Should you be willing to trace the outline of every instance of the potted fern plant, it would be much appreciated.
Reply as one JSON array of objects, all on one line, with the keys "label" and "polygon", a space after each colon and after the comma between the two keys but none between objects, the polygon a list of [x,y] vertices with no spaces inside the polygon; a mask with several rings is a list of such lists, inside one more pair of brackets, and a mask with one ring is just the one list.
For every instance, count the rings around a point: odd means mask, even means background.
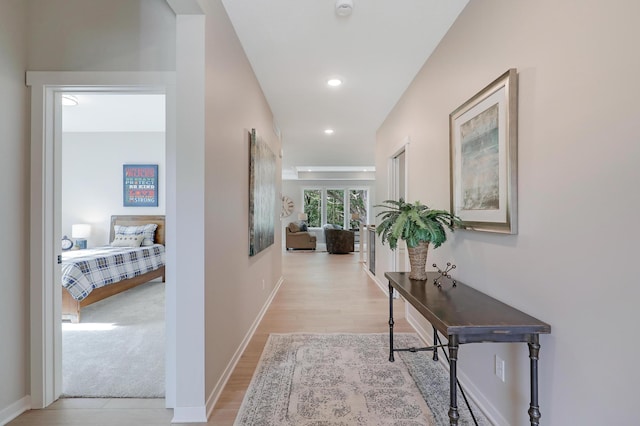
[{"label": "potted fern plant", "polygon": [[376,227],[376,232],[381,238],[382,243],[388,242],[390,249],[396,250],[399,238],[407,242],[411,267],[409,278],[417,280],[427,280],[426,267],[427,253],[430,242],[436,248],[446,241],[446,227],[453,232],[454,226],[462,224],[460,219],[447,211],[431,209],[417,201],[413,203],[407,203],[401,197],[398,201],[392,200],[387,200],[381,205],[376,205],[385,209],[377,214],[382,220]]}]

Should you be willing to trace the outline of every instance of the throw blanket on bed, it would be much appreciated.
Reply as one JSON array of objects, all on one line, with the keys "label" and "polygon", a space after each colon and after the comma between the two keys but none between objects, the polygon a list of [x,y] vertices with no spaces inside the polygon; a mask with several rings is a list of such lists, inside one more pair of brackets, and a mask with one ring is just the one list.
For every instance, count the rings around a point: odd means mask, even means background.
[{"label": "throw blanket on bed", "polygon": [[62,284],[76,300],[80,301],[87,297],[93,289],[101,287],[144,274],[162,267],[165,263],[165,251],[163,245],[155,244],[156,245],[134,248],[105,246],[100,248],[66,252],[62,256]]}]

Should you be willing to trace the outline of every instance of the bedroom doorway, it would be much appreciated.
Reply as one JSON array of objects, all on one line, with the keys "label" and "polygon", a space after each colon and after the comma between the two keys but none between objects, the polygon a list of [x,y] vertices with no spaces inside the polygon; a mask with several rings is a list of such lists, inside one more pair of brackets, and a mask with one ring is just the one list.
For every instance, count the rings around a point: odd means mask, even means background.
[{"label": "bedroom doorway", "polygon": [[[64,63],[61,67],[69,71],[45,71],[27,70],[25,81],[30,98],[30,130],[28,151],[29,187],[28,249],[29,265],[28,312],[29,334],[26,338],[29,350],[27,373],[29,396],[18,409],[41,409],[50,405],[60,396],[60,354],[61,288],[54,284],[54,275],[59,274],[58,257],[61,252],[61,228],[54,209],[54,201],[60,191],[58,155],[61,107],[60,93],[70,91],[150,91],[167,94],[167,122],[167,220],[166,321],[167,325],[165,407],[173,409],[175,422],[206,422],[208,396],[204,395],[205,361],[205,305],[201,296],[205,291],[204,225],[205,219],[204,163],[198,164],[205,154],[205,105],[206,85],[205,12],[192,1],[166,2],[175,15],[175,45],[170,41],[166,46],[167,50],[160,53],[168,59],[175,55],[175,59],[158,68],[145,66],[146,62],[137,62],[135,56],[124,58],[84,49],[71,49],[67,53],[78,60],[67,61],[58,57],[55,62]],[[155,30],[144,26],[144,35]],[[198,245],[195,256],[189,251]],[[179,277],[180,293],[176,288]],[[101,66],[111,71],[100,70]]]},{"label": "bedroom doorway", "polygon": [[[160,267],[165,248],[108,248],[114,238],[111,217],[161,218],[161,225],[155,232],[164,245],[164,232],[166,173],[166,97],[164,93],[136,92],[70,91],[61,93],[61,182],[60,229],[69,249],[62,252],[62,281],[72,286],[72,291],[63,290],[61,397],[144,398],[163,398],[165,394],[165,325],[164,280],[150,269]],[[134,179],[129,186],[138,193],[135,200],[141,200],[142,206],[128,206],[124,184],[124,171],[151,170],[155,176]],[[122,281],[122,268],[117,266],[122,259],[134,259],[156,259],[152,262],[132,263],[127,269],[131,276]],[[97,301],[79,310],[79,316],[69,313],[77,309],[78,303],[69,295],[82,296],[89,293],[83,303]],[[73,264],[77,262],[100,269],[100,273],[81,274],[80,269]],[[150,274],[150,280],[138,280],[132,285],[133,271]],[[93,287],[112,281],[110,285],[91,291]],[[134,287],[118,294],[111,294],[126,289],[125,285]],[[91,277],[98,277],[95,283],[90,283]]]},{"label": "bedroom doorway", "polygon": [[[54,402],[61,393],[60,299],[62,293],[59,286],[60,268],[58,264],[62,237],[59,218],[55,212],[54,201],[59,191],[59,133],[61,129],[61,93],[69,91],[112,92],[150,92],[166,94],[167,136],[166,140],[167,166],[166,198],[167,246],[166,292],[165,407],[174,409],[174,422],[206,422],[207,410],[202,382],[205,375],[205,306],[200,295],[205,290],[204,224],[204,163],[198,164],[205,151],[205,54],[204,43],[205,37],[204,14],[195,15],[189,5],[172,3],[171,7],[176,13],[176,63],[181,65],[174,71],[26,71],[26,84],[30,91],[30,174],[29,261],[30,275],[29,292],[30,352],[29,369],[30,407],[36,409],[45,408]],[[193,246],[203,247],[193,255]],[[180,293],[176,288],[180,277]]]},{"label": "bedroom doorway", "polygon": [[[59,398],[62,392],[61,305],[61,240],[63,235],[61,229],[61,170],[62,94],[68,92],[163,93],[166,97],[166,127],[171,130],[166,133],[167,170],[166,183],[167,188],[175,187],[178,180],[175,172],[176,154],[176,136],[182,132],[176,129],[176,105],[175,74],[151,72],[134,73],[90,72],[36,72],[27,71],[26,82],[31,92],[31,168],[30,190],[31,194],[30,241],[30,345],[31,349],[30,370],[31,408],[45,408]],[[168,267],[166,285],[165,316],[167,340],[164,350],[167,361],[164,367],[165,379],[165,406],[174,408],[176,391],[174,355],[178,352],[175,340],[176,309],[177,301],[175,289],[175,267],[180,264],[175,245],[175,236],[177,205],[173,193],[168,190],[166,200],[169,245],[166,254]]]}]

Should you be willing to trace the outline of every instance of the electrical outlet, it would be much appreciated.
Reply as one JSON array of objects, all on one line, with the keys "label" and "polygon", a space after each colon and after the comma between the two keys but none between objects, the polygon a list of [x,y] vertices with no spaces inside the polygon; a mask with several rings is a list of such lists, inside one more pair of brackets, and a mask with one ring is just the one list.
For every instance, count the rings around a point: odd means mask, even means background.
[{"label": "electrical outlet", "polygon": [[503,382],[505,382],[505,361],[502,359],[497,355],[495,355],[495,375]]}]

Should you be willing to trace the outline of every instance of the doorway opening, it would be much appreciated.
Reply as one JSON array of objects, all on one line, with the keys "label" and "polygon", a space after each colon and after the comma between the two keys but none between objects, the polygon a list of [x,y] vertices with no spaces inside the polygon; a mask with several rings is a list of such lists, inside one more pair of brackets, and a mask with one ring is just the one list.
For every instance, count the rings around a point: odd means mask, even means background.
[{"label": "doorway opening", "polygon": [[[407,188],[407,152],[408,144],[406,144],[390,158],[390,171],[389,194],[390,199],[395,200],[403,199],[407,200],[408,193]],[[397,249],[393,253],[391,266],[393,271],[405,271],[409,270],[407,248],[404,240],[399,240]]]},{"label": "doorway opening", "polygon": [[[62,388],[62,370],[61,319],[62,315],[61,260],[62,221],[61,217],[62,103],[62,95],[67,92],[84,93],[133,93],[166,94],[166,161],[167,165],[166,188],[175,187],[176,103],[175,78],[174,73],[118,73],[100,72],[90,73],[68,72],[27,72],[26,81],[31,90],[31,168],[30,191],[31,195],[30,242],[30,284],[31,408],[46,408],[61,396]],[[165,359],[165,406],[174,408],[176,388],[174,359],[176,351],[175,330],[176,317],[175,266],[178,262],[177,253],[169,243],[166,254],[167,264],[172,267],[167,272],[165,308],[166,330]],[[172,192],[168,190],[166,204],[169,229],[168,241],[174,243],[175,200]]]},{"label": "doorway opening", "polygon": [[[140,398],[161,398],[165,396],[165,305],[164,279],[153,272],[164,266],[164,232],[166,173],[166,97],[164,93],[105,91],[61,92],[60,172],[60,176],[59,225],[64,238],[71,237],[71,248],[62,252],[62,283],[69,288],[62,288],[61,359],[61,397]],[[150,228],[156,218],[161,221],[161,230],[156,224],[152,235],[162,239],[147,243],[140,238],[119,239],[113,228],[127,232],[134,227],[114,223],[113,218],[129,217]],[[138,170],[153,171],[153,176],[126,178],[125,171]],[[131,283],[143,273],[151,279]],[[134,191],[137,202],[130,202],[128,191]],[[77,313],[67,305],[75,306],[84,305]],[[121,239],[130,247],[120,247]],[[138,240],[145,245],[136,247]],[[150,218],[148,225],[142,218]]]}]

